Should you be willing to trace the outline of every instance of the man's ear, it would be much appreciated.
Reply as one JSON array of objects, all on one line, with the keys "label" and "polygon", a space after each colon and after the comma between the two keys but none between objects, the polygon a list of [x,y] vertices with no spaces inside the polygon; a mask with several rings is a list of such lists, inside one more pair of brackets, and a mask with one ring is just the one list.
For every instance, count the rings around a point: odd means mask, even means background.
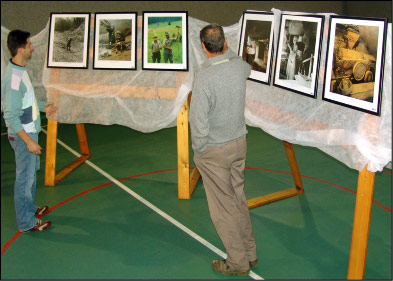
[{"label": "man's ear", "polygon": [[205,45],[202,41],[201,43],[202,48],[205,52],[206,48]]},{"label": "man's ear", "polygon": [[227,45],[227,38],[225,37],[224,45],[223,52],[226,52],[228,48]]},{"label": "man's ear", "polygon": [[204,43],[202,41],[201,44],[203,50],[207,55],[208,52],[206,48]]}]

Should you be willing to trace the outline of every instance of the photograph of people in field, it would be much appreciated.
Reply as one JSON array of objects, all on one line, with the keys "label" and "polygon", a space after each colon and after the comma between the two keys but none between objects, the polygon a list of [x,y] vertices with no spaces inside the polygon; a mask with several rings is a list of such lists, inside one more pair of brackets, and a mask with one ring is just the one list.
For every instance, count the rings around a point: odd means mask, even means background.
[{"label": "photograph of people in field", "polygon": [[187,12],[173,12],[169,13],[151,12],[145,12],[143,16],[143,69],[172,70],[179,70],[184,71],[188,70],[188,66],[187,25]]},{"label": "photograph of people in field", "polygon": [[[148,62],[153,63],[153,62],[164,63],[182,63],[182,38],[181,34],[182,28],[182,17],[149,17],[148,22],[148,45],[151,53],[148,58]],[[159,49],[160,55],[160,60],[153,60],[153,53],[156,53],[155,57],[158,57],[157,52]],[[158,49],[156,46],[158,44],[154,42],[159,42],[162,47]]]}]

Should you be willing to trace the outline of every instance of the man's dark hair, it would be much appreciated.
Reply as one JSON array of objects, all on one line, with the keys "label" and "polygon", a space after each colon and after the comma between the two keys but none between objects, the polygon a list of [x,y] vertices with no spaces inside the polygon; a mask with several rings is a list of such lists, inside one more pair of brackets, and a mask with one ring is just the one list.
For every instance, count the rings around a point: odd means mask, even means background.
[{"label": "man's dark hair", "polygon": [[27,43],[27,39],[30,37],[30,33],[28,32],[23,31],[19,30],[14,30],[10,32],[9,33],[7,39],[7,46],[10,52],[12,57],[14,57],[17,53],[18,48],[23,48],[25,47]]},{"label": "man's dark hair", "polygon": [[225,38],[224,32],[222,27],[220,25],[216,24],[213,23],[204,27],[200,32],[200,38],[201,42],[205,45],[206,49],[211,53],[218,53],[222,52],[224,48]]}]

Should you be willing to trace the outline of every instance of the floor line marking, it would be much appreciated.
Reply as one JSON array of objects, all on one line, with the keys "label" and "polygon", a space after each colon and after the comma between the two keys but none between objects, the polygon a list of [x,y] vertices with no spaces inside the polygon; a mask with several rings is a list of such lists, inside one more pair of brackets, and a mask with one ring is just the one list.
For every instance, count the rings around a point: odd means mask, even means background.
[{"label": "floor line marking", "polygon": [[[139,195],[123,184],[106,172],[90,161],[86,159],[85,163],[87,164],[121,188],[142,203],[170,222],[193,238],[211,250],[218,255],[225,259],[227,255],[222,251],[206,240],[182,224],[173,218],[151,203]],[[62,140],[57,139],[57,142],[73,154],[78,157],[82,156],[70,147],[61,141]],[[250,270],[249,276],[256,280],[264,280],[264,279],[252,271]],[[43,129],[42,129],[44,133],[48,133]]]}]

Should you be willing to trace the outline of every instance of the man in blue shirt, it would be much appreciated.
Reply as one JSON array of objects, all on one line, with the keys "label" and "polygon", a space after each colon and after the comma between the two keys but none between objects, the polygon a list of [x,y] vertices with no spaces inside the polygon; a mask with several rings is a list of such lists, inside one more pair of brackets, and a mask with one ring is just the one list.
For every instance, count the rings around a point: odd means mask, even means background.
[{"label": "man in blue shirt", "polygon": [[37,100],[35,96],[35,92],[26,69],[26,63],[31,58],[34,48],[30,40],[30,33],[18,30],[14,30],[8,34],[7,45],[11,53],[12,57],[6,69],[4,79],[2,82],[2,100],[4,107],[4,117],[5,123],[8,129],[8,135],[10,143],[15,153],[16,171],[16,176],[14,188],[14,198],[16,217],[18,228],[21,232],[40,231],[47,229],[51,225],[51,221],[43,221],[37,218],[46,212],[49,208],[48,206],[38,207],[34,204],[36,192],[36,172],[40,167],[40,156],[42,148],[38,143],[38,135],[41,130],[40,109],[49,115],[54,114],[58,109],[51,103],[45,104]]}]

